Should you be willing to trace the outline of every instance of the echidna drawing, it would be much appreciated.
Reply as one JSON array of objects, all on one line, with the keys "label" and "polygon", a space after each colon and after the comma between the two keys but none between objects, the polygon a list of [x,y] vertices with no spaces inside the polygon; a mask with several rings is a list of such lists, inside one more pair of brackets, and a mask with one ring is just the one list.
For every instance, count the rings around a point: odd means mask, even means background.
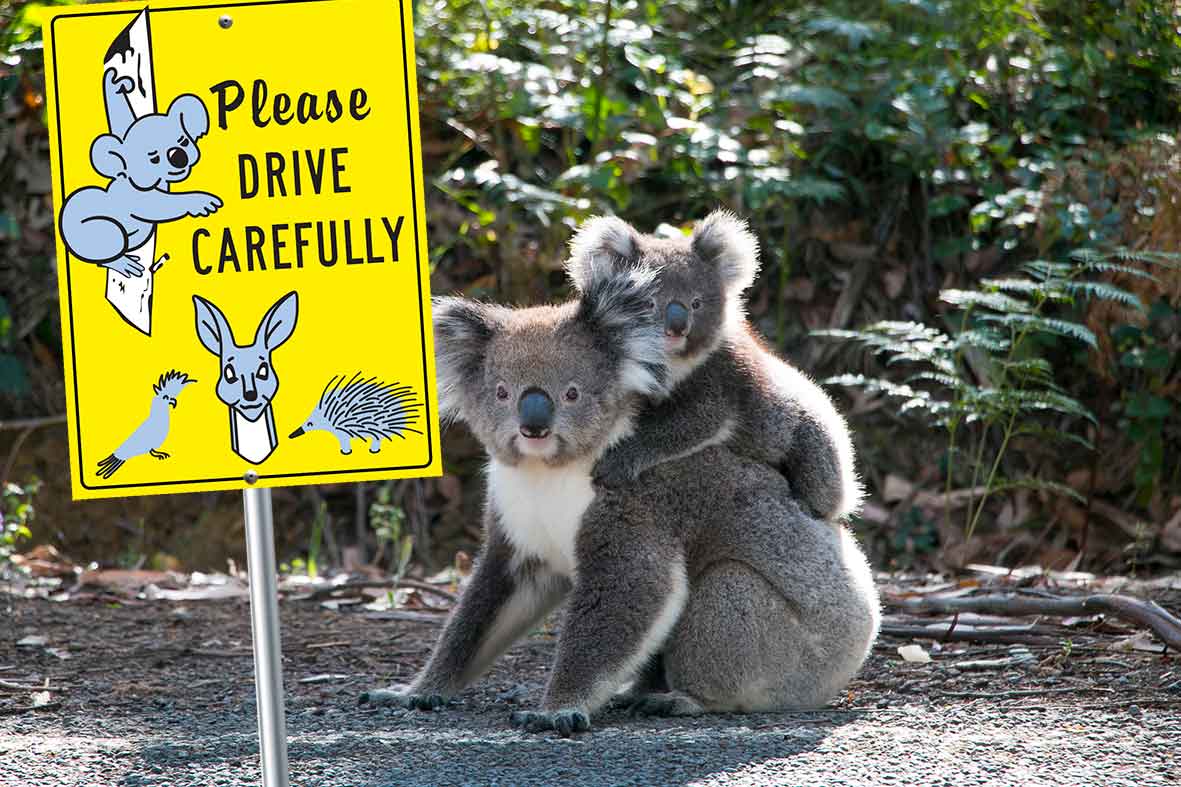
[{"label": "echidna drawing", "polygon": [[415,393],[411,387],[397,383],[387,384],[374,377],[362,379],[360,372],[346,380],[345,375],[335,376],[328,382],[317,404],[303,424],[293,431],[289,437],[294,438],[307,432],[317,430],[330,432],[339,442],[341,454],[349,455],[352,451],[351,440],[356,438],[368,440],[370,453],[378,453],[381,449],[381,441],[395,436],[404,439],[404,432],[423,433],[412,426],[418,418],[417,410],[423,405],[414,401]]}]

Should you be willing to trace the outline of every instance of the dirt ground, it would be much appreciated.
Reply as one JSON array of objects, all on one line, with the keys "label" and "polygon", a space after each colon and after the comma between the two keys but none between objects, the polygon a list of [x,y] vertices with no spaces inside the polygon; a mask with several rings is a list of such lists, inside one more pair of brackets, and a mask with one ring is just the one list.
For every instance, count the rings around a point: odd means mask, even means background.
[{"label": "dirt ground", "polygon": [[[509,713],[538,701],[556,638],[551,627],[520,643],[479,684],[446,709],[427,713],[357,706],[357,694],[369,687],[407,680],[424,661],[439,628],[440,614],[333,610],[287,597],[281,604],[292,784],[301,787],[391,787],[403,785],[918,785],[1176,785],[1181,783],[1181,669],[1170,654],[1113,651],[1105,644],[1030,646],[1031,659],[999,669],[972,663],[1013,656],[1010,645],[944,644],[929,663],[906,663],[896,649],[913,640],[884,637],[849,692],[821,712],[709,716],[695,719],[635,719],[618,710],[597,715],[590,733],[570,739],[517,732],[508,725]],[[66,601],[0,596],[0,687],[0,746],[0,787],[171,787],[257,784],[259,779],[248,608],[245,600],[115,603],[101,596]],[[49,695],[11,688],[47,682]]]}]

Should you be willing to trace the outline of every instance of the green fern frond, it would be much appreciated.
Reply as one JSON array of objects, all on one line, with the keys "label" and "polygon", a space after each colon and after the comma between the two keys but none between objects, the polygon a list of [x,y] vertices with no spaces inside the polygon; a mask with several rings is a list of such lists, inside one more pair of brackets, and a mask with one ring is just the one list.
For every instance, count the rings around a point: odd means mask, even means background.
[{"label": "green fern frond", "polygon": [[1092,452],[1096,448],[1091,441],[1084,437],[1075,433],[1058,429],[1046,427],[1032,422],[1014,430],[1014,436],[1029,437],[1048,442],[1057,442],[1072,443]]},{"label": "green fern frond", "polygon": [[1043,358],[1028,358],[1011,361],[1007,360],[998,361],[998,365],[1005,369],[1019,380],[1033,380],[1040,384],[1053,384],[1053,369],[1051,364]]},{"label": "green fern frond", "polygon": [[1065,484],[1036,477],[1028,477],[1019,479],[1000,479],[994,482],[992,488],[994,492],[1022,489],[1029,489],[1037,491],[1047,491],[1067,497],[1084,504],[1086,499],[1076,490]]},{"label": "green fern frond", "polygon": [[1084,343],[1093,348],[1097,348],[1097,341],[1094,333],[1081,324],[1067,320],[1024,314],[1011,314],[983,314],[978,316],[980,320],[1006,326],[1017,329],[1041,331],[1074,339]]},{"label": "green fern frond", "polygon": [[1071,276],[1075,267],[1067,263],[1042,260],[1034,260],[1021,265],[1019,270],[1030,274],[1040,281],[1065,280]]},{"label": "green fern frond", "polygon": [[1076,294],[1088,299],[1112,301],[1144,312],[1143,304],[1137,295],[1116,285],[1105,282],[1081,281],[1073,281],[1062,284],[1063,289],[1071,293]]},{"label": "green fern frond", "polygon": [[940,292],[940,299],[948,303],[962,307],[981,307],[1004,313],[1028,313],[1032,312],[1032,306],[1026,302],[999,292],[988,292],[951,289]]},{"label": "green fern frond", "polygon": [[1000,353],[1008,350],[1010,346],[1009,339],[997,331],[987,326],[963,331],[956,336],[954,344],[955,349],[968,348],[975,348],[992,353]]},{"label": "green fern frond", "polygon": [[1098,423],[1090,410],[1073,398],[1055,391],[1039,390],[1009,390],[1000,391],[995,401],[1008,409],[1028,412],[1051,411],[1087,419],[1093,423]]}]

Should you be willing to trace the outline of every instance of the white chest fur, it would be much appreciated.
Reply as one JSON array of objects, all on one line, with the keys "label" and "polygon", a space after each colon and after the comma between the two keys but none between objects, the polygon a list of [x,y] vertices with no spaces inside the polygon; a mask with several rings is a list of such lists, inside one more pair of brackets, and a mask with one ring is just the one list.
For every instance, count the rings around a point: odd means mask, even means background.
[{"label": "white chest fur", "polygon": [[491,503],[507,536],[522,557],[536,557],[548,564],[553,571],[570,577],[576,568],[575,541],[583,514],[594,498],[590,475],[591,461],[585,461],[554,468],[532,460],[509,466],[492,459],[488,468],[488,485]]}]

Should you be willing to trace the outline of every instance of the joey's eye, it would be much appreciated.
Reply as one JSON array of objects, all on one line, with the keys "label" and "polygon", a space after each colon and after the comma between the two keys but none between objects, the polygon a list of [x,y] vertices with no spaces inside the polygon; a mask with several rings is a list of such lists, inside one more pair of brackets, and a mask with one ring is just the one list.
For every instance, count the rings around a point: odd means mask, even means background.
[{"label": "joey's eye", "polygon": [[646,302],[649,310],[654,311],[656,310],[656,301],[650,297]]},{"label": "joey's eye", "polygon": [[497,399],[502,401],[509,399],[509,392],[507,388],[502,384],[498,384],[496,388],[496,395]]},{"label": "joey's eye", "polygon": [[269,378],[270,374],[270,370],[269,365],[265,362],[260,364],[256,373],[256,377],[259,379],[265,380]]},{"label": "joey's eye", "polygon": [[578,389],[574,386],[570,386],[566,391],[564,395],[565,399],[570,402],[577,401],[580,395]]},{"label": "joey's eye", "polygon": [[158,154],[156,155],[149,156],[149,162],[152,164],[160,164],[160,157]]},{"label": "joey's eye", "polygon": [[693,299],[691,305],[694,310],[699,310],[702,306],[702,301],[699,297]]},{"label": "joey's eye", "polygon": [[226,382],[231,383],[236,382],[238,378],[232,364],[227,364],[223,371],[223,375]]},{"label": "joey's eye", "polygon": [[180,140],[180,146],[183,147],[188,147],[189,145],[189,140],[186,138],[184,138]]}]

